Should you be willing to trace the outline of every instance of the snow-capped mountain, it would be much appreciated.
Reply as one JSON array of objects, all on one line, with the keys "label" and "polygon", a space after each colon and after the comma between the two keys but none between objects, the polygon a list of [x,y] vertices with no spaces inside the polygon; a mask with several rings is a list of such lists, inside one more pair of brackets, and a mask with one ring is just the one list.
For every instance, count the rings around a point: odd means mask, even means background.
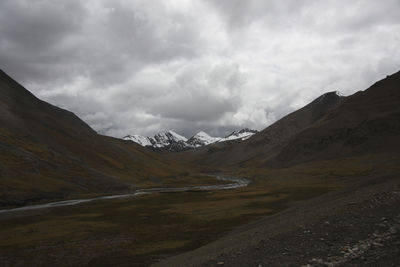
[{"label": "snow-capped mountain", "polygon": [[235,131],[225,137],[218,140],[217,142],[219,142],[230,141],[239,139],[241,140],[245,140],[249,138],[253,135],[258,132],[257,130],[253,130],[246,128],[243,129],[238,131]]},{"label": "snow-capped mountain", "polygon": [[238,131],[235,131],[223,138],[217,137],[213,137],[203,131],[197,133],[189,139],[176,133],[176,132],[170,130],[161,132],[157,134],[152,137],[147,137],[139,135],[128,135],[122,138],[125,140],[130,140],[139,144],[146,147],[150,147],[157,150],[180,151],[197,148],[211,144],[216,143],[235,140],[245,140],[249,138],[258,131],[246,128]]},{"label": "snow-capped mountain", "polygon": [[128,135],[122,138],[125,140],[130,140],[139,144],[139,145],[156,148],[157,149],[162,149],[172,151],[181,151],[189,148],[186,142],[187,138],[178,134],[174,131],[168,130],[169,131],[164,131],[157,134],[152,137],[147,137],[139,135]]},{"label": "snow-capped mountain", "polygon": [[187,145],[188,144],[191,146],[196,148],[199,147],[211,144],[219,141],[222,138],[216,137],[212,137],[203,131],[201,131],[197,133],[187,141]]},{"label": "snow-capped mountain", "polygon": [[187,140],[187,138],[178,134],[173,131],[169,130],[170,131],[166,131],[156,134],[152,139],[151,137],[149,138],[152,143],[153,146],[161,148],[162,147],[167,147],[172,145],[176,143],[185,143]]},{"label": "snow-capped mountain", "polygon": [[134,134],[136,135],[128,135],[122,138],[125,140],[129,140],[137,143],[142,146],[152,146],[152,144],[149,138],[144,136],[138,135]]}]

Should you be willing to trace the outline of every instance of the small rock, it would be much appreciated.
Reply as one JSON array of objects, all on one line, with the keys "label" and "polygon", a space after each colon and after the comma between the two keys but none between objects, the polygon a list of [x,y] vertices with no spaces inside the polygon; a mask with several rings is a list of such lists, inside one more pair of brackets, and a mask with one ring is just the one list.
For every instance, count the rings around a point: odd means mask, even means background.
[{"label": "small rock", "polygon": [[220,261],[222,262],[218,262],[217,265],[219,266],[223,266],[224,264],[224,262]]},{"label": "small rock", "polygon": [[381,247],[385,246],[382,244],[377,242],[373,242],[372,245]]}]

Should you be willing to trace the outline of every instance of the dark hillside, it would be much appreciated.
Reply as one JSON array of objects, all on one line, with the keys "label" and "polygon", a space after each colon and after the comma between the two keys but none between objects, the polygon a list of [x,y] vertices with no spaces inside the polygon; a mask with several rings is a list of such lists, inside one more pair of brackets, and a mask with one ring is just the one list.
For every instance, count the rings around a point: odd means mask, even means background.
[{"label": "dark hillside", "polygon": [[341,106],[336,109],[331,111],[325,118],[292,138],[273,161],[284,165],[318,159],[326,159],[344,156],[377,153],[392,153],[400,151],[400,71],[376,83],[366,90],[357,93],[349,97]]},{"label": "dark hillside", "polygon": [[0,205],[21,205],[27,202],[47,199],[68,197],[77,194],[89,194],[108,193],[116,191],[126,191],[136,187],[151,184],[148,177],[165,177],[181,171],[180,167],[156,154],[133,143],[99,135],[73,113],[41,101],[3,72],[0,70]]}]

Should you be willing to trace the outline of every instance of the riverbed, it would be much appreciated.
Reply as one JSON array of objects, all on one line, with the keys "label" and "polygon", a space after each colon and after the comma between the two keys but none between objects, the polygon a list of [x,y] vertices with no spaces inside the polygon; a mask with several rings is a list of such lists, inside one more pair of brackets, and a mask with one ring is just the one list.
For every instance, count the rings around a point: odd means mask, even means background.
[{"label": "riverbed", "polygon": [[35,210],[58,207],[75,205],[95,201],[101,201],[113,199],[125,198],[134,197],[145,194],[164,193],[192,192],[208,191],[217,190],[227,190],[245,187],[250,183],[250,180],[244,178],[230,177],[217,175],[213,176],[218,180],[228,182],[232,182],[227,184],[213,185],[196,186],[186,187],[164,188],[156,188],[138,189],[131,193],[125,194],[120,194],[97,197],[93,198],[81,199],[76,199],[61,201],[52,202],[43,204],[28,205],[22,207],[7,209],[0,210],[0,214],[9,214],[15,212],[25,211],[30,210]]}]

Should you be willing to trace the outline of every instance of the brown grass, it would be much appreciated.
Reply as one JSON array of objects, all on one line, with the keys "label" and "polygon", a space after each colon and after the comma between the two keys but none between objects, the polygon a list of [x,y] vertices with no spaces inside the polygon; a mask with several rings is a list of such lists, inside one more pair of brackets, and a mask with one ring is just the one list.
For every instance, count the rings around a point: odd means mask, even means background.
[{"label": "brown grass", "polygon": [[[136,198],[94,202],[75,206],[58,208],[39,215],[11,219],[0,221],[0,251],[3,256],[2,260],[12,265],[53,265],[64,266],[69,264],[76,265],[86,264],[99,266],[132,264],[145,265],[168,255],[172,255],[201,246],[225,234],[235,227],[269,214],[277,212],[287,207],[290,203],[324,193],[331,188],[289,188],[271,191],[267,189],[262,190],[251,188],[227,191],[172,193],[140,196]],[[53,255],[48,258],[43,255]]]}]

